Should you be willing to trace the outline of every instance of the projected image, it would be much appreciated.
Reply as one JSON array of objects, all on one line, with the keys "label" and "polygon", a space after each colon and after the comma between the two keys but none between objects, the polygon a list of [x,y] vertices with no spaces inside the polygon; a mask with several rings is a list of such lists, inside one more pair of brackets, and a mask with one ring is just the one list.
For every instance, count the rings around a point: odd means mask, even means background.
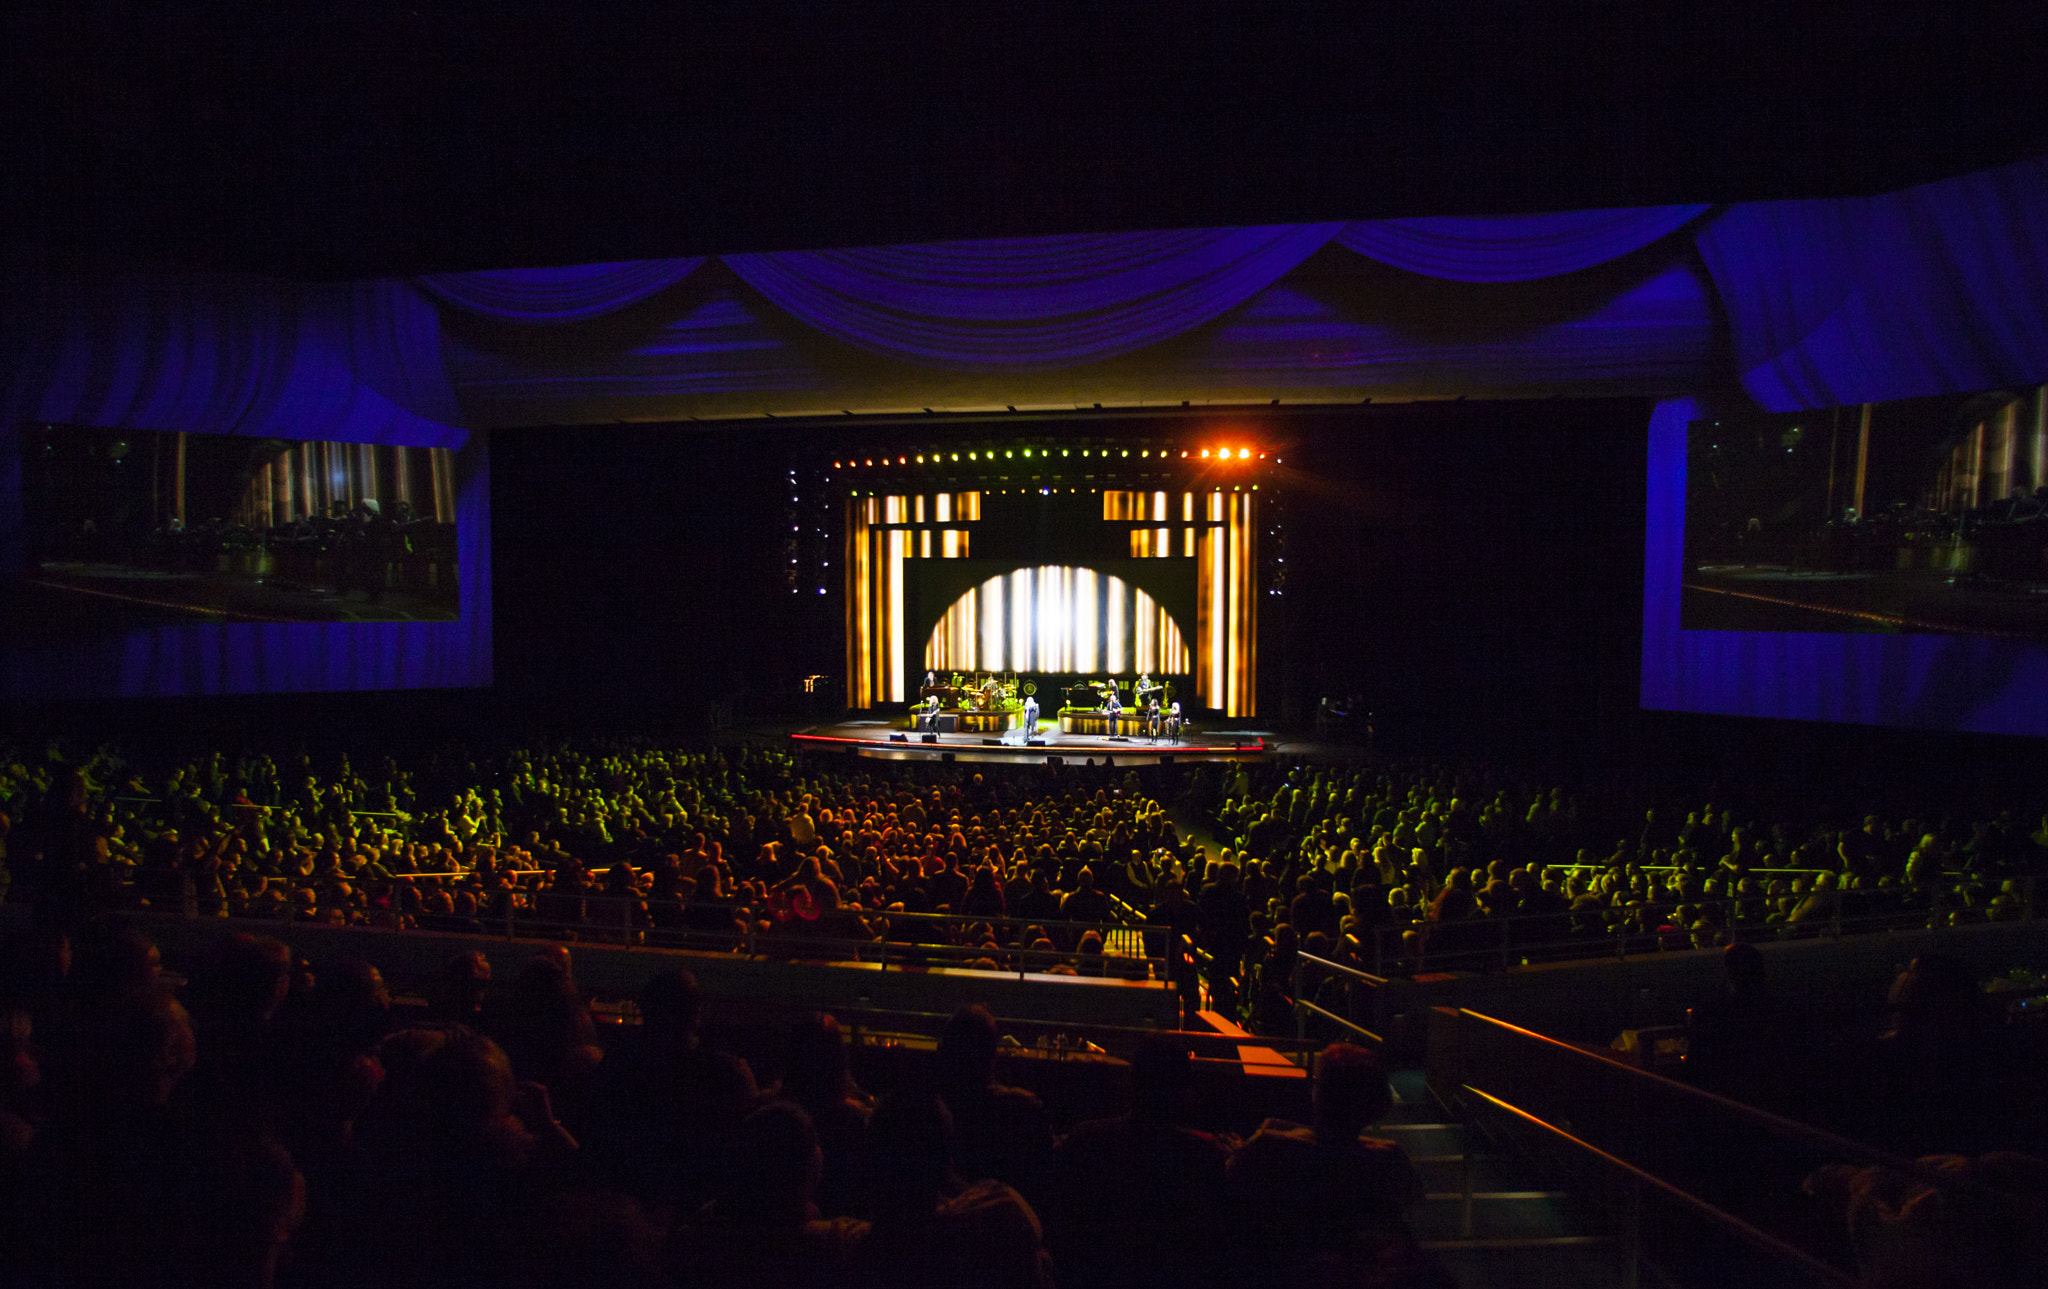
[{"label": "projected image", "polygon": [[2048,640],[2048,386],[1899,401],[1792,414],[1760,414],[1699,419],[1688,426],[1681,629],[1699,631],[1942,633]]},{"label": "projected image", "polygon": [[23,552],[16,571],[11,631],[18,636],[89,636],[183,623],[450,622],[458,620],[456,489],[451,455],[446,449],[45,426],[22,435]]}]

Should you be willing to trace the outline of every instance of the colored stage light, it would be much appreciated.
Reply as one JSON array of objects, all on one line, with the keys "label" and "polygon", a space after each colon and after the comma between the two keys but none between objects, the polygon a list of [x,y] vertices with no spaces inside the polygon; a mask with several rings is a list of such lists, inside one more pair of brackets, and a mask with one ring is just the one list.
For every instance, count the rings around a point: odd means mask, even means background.
[{"label": "colored stage light", "polygon": [[956,462],[960,459],[958,452],[952,454],[951,459]]},{"label": "colored stage light", "polygon": [[1249,448],[1239,448],[1238,455],[1240,459],[1249,459],[1251,455]]}]

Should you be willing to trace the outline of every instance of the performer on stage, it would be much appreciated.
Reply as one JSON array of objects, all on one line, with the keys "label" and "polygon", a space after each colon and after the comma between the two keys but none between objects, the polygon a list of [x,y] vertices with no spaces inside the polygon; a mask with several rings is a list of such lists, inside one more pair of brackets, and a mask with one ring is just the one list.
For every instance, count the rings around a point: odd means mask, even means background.
[{"label": "performer on stage", "polygon": [[1160,736],[1162,719],[1159,701],[1156,695],[1148,700],[1145,709],[1145,717],[1148,736],[1152,741],[1156,742]]},{"label": "performer on stage", "polygon": [[937,722],[942,706],[940,696],[933,693],[922,702],[919,718],[919,727],[922,732],[936,734],[938,730]]},{"label": "performer on stage", "polygon": [[1167,729],[1170,741],[1177,743],[1180,741],[1183,722],[1181,703],[1177,700],[1173,700],[1167,719]]},{"label": "performer on stage", "polygon": [[1121,701],[1113,680],[1107,690],[1104,697],[1103,711],[1107,720],[1107,734],[1113,737],[1119,733],[1119,719],[1122,709]]},{"label": "performer on stage", "polygon": [[1027,738],[1036,737],[1038,730],[1038,724],[1040,708],[1034,696],[1027,695],[1023,704],[1023,728]]}]

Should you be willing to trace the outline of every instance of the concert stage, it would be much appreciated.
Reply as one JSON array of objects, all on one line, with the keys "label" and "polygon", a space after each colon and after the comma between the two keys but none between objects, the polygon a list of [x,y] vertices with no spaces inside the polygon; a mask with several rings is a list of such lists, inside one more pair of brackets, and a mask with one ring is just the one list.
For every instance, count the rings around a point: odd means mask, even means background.
[{"label": "concert stage", "polygon": [[812,726],[790,734],[793,744],[815,750],[840,750],[864,756],[902,760],[944,760],[1038,764],[1054,759],[1070,765],[1110,758],[1120,765],[1153,765],[1171,757],[1172,761],[1260,759],[1275,748],[1270,731],[1245,729],[1196,731],[1178,742],[1062,732],[1046,727],[1035,745],[1007,744],[995,735],[940,733],[932,743],[884,718],[869,718]]}]

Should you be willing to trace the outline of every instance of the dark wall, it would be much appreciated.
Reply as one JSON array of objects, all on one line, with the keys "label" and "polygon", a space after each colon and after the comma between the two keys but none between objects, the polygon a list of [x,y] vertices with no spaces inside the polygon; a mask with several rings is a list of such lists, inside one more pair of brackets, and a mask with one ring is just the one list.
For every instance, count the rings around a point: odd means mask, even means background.
[{"label": "dark wall", "polygon": [[1287,709],[1305,716],[1322,696],[1362,695],[1381,734],[1428,742],[1431,735],[1603,739],[1635,705],[1639,671],[1647,404],[1630,400],[1550,401],[1416,404],[1303,419],[1284,455],[1282,536],[1287,572],[1282,595],[1264,601],[1281,609],[1261,633],[1268,678],[1278,651]]},{"label": "dark wall", "polygon": [[496,667],[501,698],[576,724],[614,720],[702,729],[714,699],[734,699],[740,716],[785,713],[804,673],[839,670],[836,590],[829,611],[807,598],[794,605],[781,571],[787,451],[773,432],[662,427],[577,428],[495,432],[492,439]]}]

